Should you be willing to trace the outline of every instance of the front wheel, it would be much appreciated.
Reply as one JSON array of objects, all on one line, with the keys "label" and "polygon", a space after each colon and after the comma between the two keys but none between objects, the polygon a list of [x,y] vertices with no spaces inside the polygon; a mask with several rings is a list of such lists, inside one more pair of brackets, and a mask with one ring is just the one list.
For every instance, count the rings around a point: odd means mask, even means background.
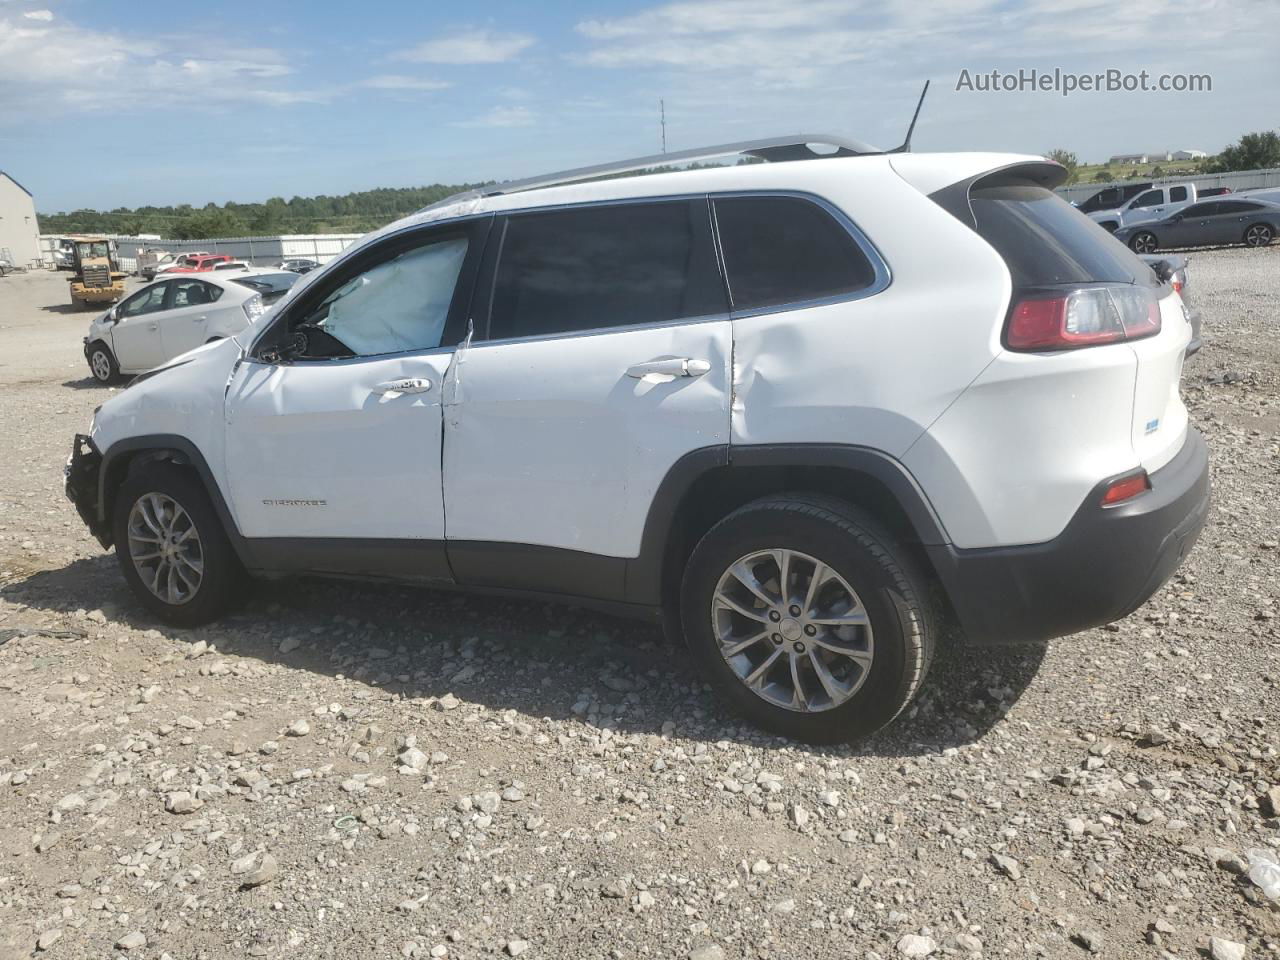
[{"label": "front wheel", "polygon": [[113,532],[117,558],[126,580],[139,600],[163,621],[182,626],[192,626],[215,620],[230,607],[244,576],[228,538],[204,488],[193,472],[168,462],[150,463],[126,478],[117,495],[113,515]]},{"label": "front wheel", "polygon": [[1142,254],[1149,254],[1154,252],[1158,246],[1158,241],[1155,235],[1148,231],[1142,231],[1134,235],[1129,242],[1130,247],[1135,253]]},{"label": "front wheel", "polygon": [[1261,247],[1270,244],[1274,236],[1274,232],[1268,224],[1262,223],[1257,223],[1249,226],[1244,233],[1244,243],[1251,247]]},{"label": "front wheel", "polygon": [[115,382],[119,377],[119,369],[118,364],[109,348],[101,342],[96,342],[89,348],[88,361],[91,372],[95,380],[101,384],[108,385]]},{"label": "front wheel", "polygon": [[682,584],[681,615],[686,641],[715,691],[752,721],[767,730],[810,743],[848,742],[869,735],[895,719],[918,692],[931,660],[936,629],[926,584],[907,555],[890,535],[849,503],[819,495],[794,495],[753,501],[726,517],[705,535],[689,559]]}]

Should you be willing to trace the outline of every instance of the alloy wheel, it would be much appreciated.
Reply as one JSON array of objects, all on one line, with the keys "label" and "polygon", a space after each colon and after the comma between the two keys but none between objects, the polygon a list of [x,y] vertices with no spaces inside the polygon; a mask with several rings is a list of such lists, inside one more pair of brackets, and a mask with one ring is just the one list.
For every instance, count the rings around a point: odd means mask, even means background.
[{"label": "alloy wheel", "polygon": [[91,358],[91,367],[95,378],[104,383],[111,379],[111,366],[109,357],[100,349],[93,352]]},{"label": "alloy wheel", "polygon": [[1140,254],[1148,254],[1155,251],[1157,244],[1155,236],[1149,233],[1140,233],[1132,240],[1132,247],[1134,251]]},{"label": "alloy wheel", "polygon": [[836,571],[819,559],[790,549],[770,549],[747,554],[730,565],[721,576],[711,602],[712,630],[722,657],[741,682],[756,695],[776,706],[806,714],[831,710],[848,701],[866,681],[874,656],[874,639],[868,613],[856,591]]},{"label": "alloy wheel", "polygon": [[1245,236],[1245,241],[1248,246],[1262,246],[1268,244],[1271,240],[1271,231],[1265,224],[1254,224],[1247,229]]},{"label": "alloy wheel", "polygon": [[154,492],[142,495],[135,501],[128,519],[128,548],[130,557],[141,580],[154,595],[167,604],[180,605],[189,602],[198,592],[204,573],[204,553],[198,530],[189,514],[176,500],[166,494]]}]

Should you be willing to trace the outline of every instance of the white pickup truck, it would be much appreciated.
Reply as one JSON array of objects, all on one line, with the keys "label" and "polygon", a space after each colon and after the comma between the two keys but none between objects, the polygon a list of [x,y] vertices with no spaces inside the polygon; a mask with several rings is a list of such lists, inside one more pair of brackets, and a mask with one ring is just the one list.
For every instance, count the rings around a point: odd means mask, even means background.
[{"label": "white pickup truck", "polygon": [[1140,193],[1118,207],[1090,212],[1086,215],[1112,233],[1121,226],[1126,226],[1145,221],[1161,219],[1181,207],[1194,202],[1198,199],[1197,186],[1193,183],[1188,182],[1156,186]]}]

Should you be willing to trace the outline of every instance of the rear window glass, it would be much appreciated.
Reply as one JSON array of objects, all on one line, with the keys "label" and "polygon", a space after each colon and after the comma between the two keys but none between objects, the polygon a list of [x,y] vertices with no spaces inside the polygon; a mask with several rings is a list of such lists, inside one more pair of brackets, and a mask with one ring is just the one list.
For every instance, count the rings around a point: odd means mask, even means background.
[{"label": "rear window glass", "polygon": [[733,308],[739,310],[769,307],[850,294],[873,285],[876,270],[848,231],[823,208],[803,198],[763,196],[722,198],[715,200],[715,212]]},{"label": "rear window glass", "polygon": [[1130,282],[1153,283],[1153,273],[1128,248],[1087,217],[1045,188],[1031,185],[1006,185],[974,188],[970,193],[970,205],[975,221],[975,229],[1006,261],[1015,286],[1098,282]]}]

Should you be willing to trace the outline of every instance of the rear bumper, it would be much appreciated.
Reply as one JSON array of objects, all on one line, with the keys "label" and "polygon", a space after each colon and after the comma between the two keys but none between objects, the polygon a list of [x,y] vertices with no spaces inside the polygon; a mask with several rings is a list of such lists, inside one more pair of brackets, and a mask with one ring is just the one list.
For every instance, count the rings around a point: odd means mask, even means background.
[{"label": "rear bumper", "polygon": [[926,546],[968,641],[980,645],[1039,641],[1062,636],[1120,619],[1138,608],[1171,576],[1195,542],[1206,521],[1210,504],[1210,491],[1207,447],[1198,432],[1190,428],[1183,448],[1169,464],[1150,475],[1151,490],[1128,501],[1105,509],[1100,504],[1103,491],[1112,478],[1097,485],[1059,536],[1043,544],[987,549],[959,550],[948,544]]},{"label": "rear bumper", "polygon": [[100,509],[100,477],[102,458],[89,436],[77,434],[73,442],[73,450],[64,469],[64,486],[66,495],[73,504],[82,520],[102,546],[109,547],[111,542],[107,523]]},{"label": "rear bumper", "polygon": [[1202,324],[1202,316],[1201,311],[1194,307],[1188,307],[1188,319],[1192,329],[1192,338],[1186,349],[1185,355],[1189,357],[1198,352],[1202,346],[1201,332]]}]

